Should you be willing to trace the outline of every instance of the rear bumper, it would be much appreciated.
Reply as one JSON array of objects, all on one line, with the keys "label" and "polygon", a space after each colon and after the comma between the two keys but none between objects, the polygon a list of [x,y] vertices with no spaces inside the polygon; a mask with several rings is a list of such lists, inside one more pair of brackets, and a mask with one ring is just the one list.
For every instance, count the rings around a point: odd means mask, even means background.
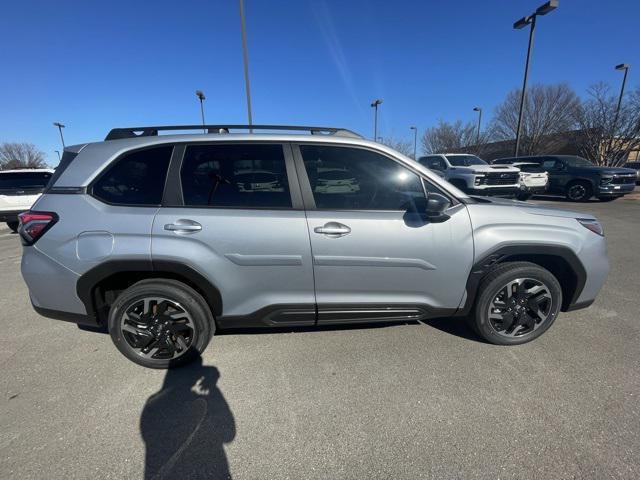
[{"label": "rear bumper", "polygon": [[28,208],[26,209],[12,210],[8,210],[0,211],[0,222],[11,222],[18,221],[18,214],[28,210]]}]

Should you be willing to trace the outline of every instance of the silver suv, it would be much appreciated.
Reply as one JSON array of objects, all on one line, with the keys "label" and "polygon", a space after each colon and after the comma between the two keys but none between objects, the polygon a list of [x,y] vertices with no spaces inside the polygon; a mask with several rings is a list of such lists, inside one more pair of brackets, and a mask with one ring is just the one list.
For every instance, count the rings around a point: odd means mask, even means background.
[{"label": "silver suv", "polygon": [[[589,306],[602,286],[609,268],[602,228],[593,216],[503,200],[468,196],[420,164],[380,144],[367,141],[352,132],[335,128],[252,126],[252,130],[281,133],[228,133],[248,126],[207,126],[209,134],[157,135],[160,130],[196,129],[202,126],[150,127],[111,130],[105,141],[69,147],[46,190],[30,211],[22,214],[19,230],[24,247],[22,270],[34,308],[42,315],[108,329],[116,347],[128,358],[146,367],[165,368],[185,363],[202,353],[218,329],[245,327],[310,326],[365,322],[413,321],[438,317],[464,317],[485,341],[502,345],[520,344],[535,339],[550,327],[560,312]],[[302,130],[312,135],[290,133]]]}]

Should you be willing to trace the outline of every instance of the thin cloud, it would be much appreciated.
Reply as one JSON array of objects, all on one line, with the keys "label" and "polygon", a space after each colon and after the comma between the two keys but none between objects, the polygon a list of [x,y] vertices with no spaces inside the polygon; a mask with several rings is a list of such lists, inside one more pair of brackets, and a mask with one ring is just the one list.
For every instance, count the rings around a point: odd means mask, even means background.
[{"label": "thin cloud", "polygon": [[347,91],[361,114],[363,113],[362,106],[359,100],[348,63],[338,35],[336,31],[332,17],[326,2],[322,1],[311,1],[311,7],[313,12],[318,26],[340,76],[344,84]]}]

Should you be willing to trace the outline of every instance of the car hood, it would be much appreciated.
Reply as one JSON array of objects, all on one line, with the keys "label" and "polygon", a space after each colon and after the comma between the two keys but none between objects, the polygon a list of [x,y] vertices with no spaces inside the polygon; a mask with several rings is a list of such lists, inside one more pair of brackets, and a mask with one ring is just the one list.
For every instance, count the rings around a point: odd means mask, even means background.
[{"label": "car hood", "polygon": [[519,209],[524,213],[535,215],[549,216],[567,218],[574,218],[591,219],[596,220],[596,217],[590,214],[583,212],[578,212],[533,204],[526,202],[495,197],[482,197],[470,196],[475,200],[483,204],[492,204],[498,206],[508,206]]},{"label": "car hood", "polygon": [[518,168],[507,165],[471,165],[473,166],[461,167],[452,167],[451,170],[455,171],[459,171],[477,173],[499,172],[510,173],[515,173],[520,172]]},{"label": "car hood", "polygon": [[589,167],[573,167],[583,172],[590,172],[595,174],[606,175],[635,175],[636,171],[630,168],[612,167],[594,166]]}]

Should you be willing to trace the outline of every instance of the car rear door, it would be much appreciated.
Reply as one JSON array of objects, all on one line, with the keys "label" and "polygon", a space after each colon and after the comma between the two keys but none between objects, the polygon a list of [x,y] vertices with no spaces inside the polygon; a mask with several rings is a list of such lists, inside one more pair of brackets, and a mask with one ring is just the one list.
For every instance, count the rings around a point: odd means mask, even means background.
[{"label": "car rear door", "polygon": [[[362,147],[315,144],[294,145],[294,153],[307,214],[312,250],[319,324],[363,321],[411,319],[450,314],[457,308],[463,298],[467,277],[473,260],[473,243],[470,221],[465,205],[453,205],[448,211],[449,219],[441,223],[425,221],[407,213],[407,206],[417,199],[425,199],[423,182],[416,172],[380,152]],[[349,189],[324,189],[325,178],[337,171],[344,172],[343,177],[353,179]],[[432,192],[437,187],[430,185]]]},{"label": "car rear door", "polygon": [[310,245],[305,216],[290,146],[282,143],[216,142],[181,145],[180,160],[172,163],[163,204],[156,216],[153,228],[152,259],[154,266],[167,262],[180,262],[200,273],[218,290],[221,298],[221,314],[216,320],[221,326],[282,325],[315,324],[315,303]]}]

